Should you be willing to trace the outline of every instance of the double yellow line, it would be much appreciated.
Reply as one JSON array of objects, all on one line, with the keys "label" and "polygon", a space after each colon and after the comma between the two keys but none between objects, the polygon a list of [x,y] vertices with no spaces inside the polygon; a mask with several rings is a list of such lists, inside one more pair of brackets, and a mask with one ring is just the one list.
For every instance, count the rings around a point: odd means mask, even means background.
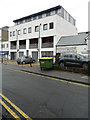
[{"label": "double yellow line", "polygon": [[[19,113],[26,119],[29,120],[33,120],[27,115],[19,108],[14,104],[7,98],[2,94],[0,92],[0,96],[7,102]],[[9,106],[7,106],[7,104],[1,99],[0,98],[0,102],[5,109],[16,119],[21,120],[21,119],[14,111],[9,108]]]}]

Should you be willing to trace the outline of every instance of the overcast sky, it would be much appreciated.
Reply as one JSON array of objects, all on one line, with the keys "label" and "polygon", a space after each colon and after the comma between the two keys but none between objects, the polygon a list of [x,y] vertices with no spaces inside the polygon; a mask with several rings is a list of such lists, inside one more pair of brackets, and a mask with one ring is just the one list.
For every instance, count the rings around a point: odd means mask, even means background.
[{"label": "overcast sky", "polygon": [[14,25],[13,20],[29,15],[35,13],[39,12],[43,10],[50,9],[48,8],[54,7],[58,5],[60,5],[70,13],[76,20],[76,26],[78,30],[78,32],[84,32],[88,31],[88,4],[89,0],[0,0],[0,27],[7,26],[12,26]]}]

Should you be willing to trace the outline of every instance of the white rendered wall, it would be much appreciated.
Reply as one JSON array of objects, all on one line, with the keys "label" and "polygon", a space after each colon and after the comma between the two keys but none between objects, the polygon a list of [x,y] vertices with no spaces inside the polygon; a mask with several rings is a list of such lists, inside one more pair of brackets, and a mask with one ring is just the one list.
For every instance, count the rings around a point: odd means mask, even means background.
[{"label": "white rendered wall", "polygon": [[86,50],[87,45],[81,45],[77,46],[63,46],[57,47],[57,53],[75,53],[82,54],[85,55],[82,53],[86,52],[87,48]]},{"label": "white rendered wall", "polygon": [[[10,37],[9,35],[9,41],[14,41],[18,39],[19,40],[25,40],[26,38],[26,50],[21,50],[20,48],[20,51],[24,51],[24,53],[29,49],[27,45],[28,45],[29,41],[29,39],[35,38],[39,38],[39,32],[35,32],[35,26],[37,26],[41,24],[40,29],[40,35],[41,39],[43,37],[54,36],[54,47],[52,48],[41,48],[40,46],[40,51],[53,51],[54,53],[53,55],[57,54],[56,53],[56,45],[59,40],[61,36],[70,35],[75,35],[77,34],[77,30],[76,27],[67,21],[63,19],[63,18],[56,14],[56,15],[51,16],[36,20],[22,24],[15,26],[10,27],[9,30],[9,34],[11,30],[12,32],[17,30],[21,30],[21,35],[18,35],[18,38],[17,35],[15,36]],[[50,22],[54,22],[54,29],[49,29],[49,23],[52,23]],[[48,30],[43,30],[43,24],[48,24]],[[32,33],[28,33],[28,28],[31,27],[32,27]],[[26,28],[27,28],[27,34],[23,34],[23,29]],[[30,49],[29,52],[30,53],[31,53],[30,51],[35,51],[33,50],[37,51],[37,49]],[[9,47],[10,52],[13,51],[17,52],[15,51],[17,50],[11,50]],[[40,41],[40,45],[41,47],[41,43]],[[41,54],[40,55],[41,57]]]}]

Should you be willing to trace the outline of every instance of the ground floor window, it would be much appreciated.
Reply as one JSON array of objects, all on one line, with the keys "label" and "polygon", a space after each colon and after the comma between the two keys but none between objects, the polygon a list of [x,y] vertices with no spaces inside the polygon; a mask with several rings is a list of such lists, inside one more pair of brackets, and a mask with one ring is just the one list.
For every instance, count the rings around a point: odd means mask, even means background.
[{"label": "ground floor window", "polygon": [[38,59],[38,52],[36,51],[32,51],[32,57],[36,62]]},{"label": "ground floor window", "polygon": [[42,57],[53,57],[53,51],[42,51],[41,54]]},{"label": "ground floor window", "polygon": [[24,52],[19,52],[19,57],[22,57],[24,54]]},{"label": "ground floor window", "polygon": [[16,60],[16,52],[11,52],[11,60]]}]

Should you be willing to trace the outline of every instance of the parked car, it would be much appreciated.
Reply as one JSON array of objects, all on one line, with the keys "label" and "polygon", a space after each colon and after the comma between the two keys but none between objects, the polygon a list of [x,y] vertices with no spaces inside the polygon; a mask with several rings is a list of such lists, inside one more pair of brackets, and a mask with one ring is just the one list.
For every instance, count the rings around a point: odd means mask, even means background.
[{"label": "parked car", "polygon": [[17,63],[20,64],[30,64],[30,62],[33,63],[35,62],[35,60],[29,56],[21,56],[23,57],[20,57],[17,59]]},{"label": "parked car", "polygon": [[59,59],[59,60],[58,64],[62,67],[67,66],[74,66],[75,67],[76,66],[81,67],[87,69],[88,69],[88,58],[82,55],[78,54],[62,54]]}]

